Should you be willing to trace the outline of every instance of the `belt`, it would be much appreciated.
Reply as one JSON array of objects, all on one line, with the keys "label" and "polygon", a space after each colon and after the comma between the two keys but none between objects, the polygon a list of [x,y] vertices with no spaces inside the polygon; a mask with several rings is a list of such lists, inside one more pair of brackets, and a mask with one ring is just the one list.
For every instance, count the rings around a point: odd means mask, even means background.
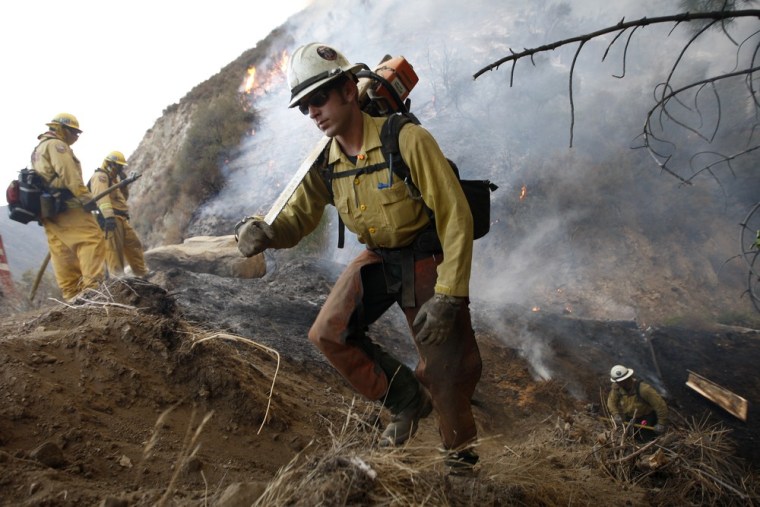
[{"label": "belt", "polygon": [[401,280],[393,279],[385,270],[386,285],[390,293],[401,292],[401,304],[402,308],[416,307],[414,285],[415,261],[433,256],[442,252],[434,228],[428,228],[418,235],[413,243],[407,247],[397,248],[377,248],[371,250],[382,258],[384,264],[392,264],[401,266]]}]

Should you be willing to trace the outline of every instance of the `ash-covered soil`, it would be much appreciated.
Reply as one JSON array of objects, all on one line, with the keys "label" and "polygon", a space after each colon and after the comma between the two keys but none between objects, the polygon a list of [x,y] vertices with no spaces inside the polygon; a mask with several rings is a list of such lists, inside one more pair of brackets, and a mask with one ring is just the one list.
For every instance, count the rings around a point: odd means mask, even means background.
[{"label": "ash-covered soil", "polygon": [[[11,505],[252,505],[358,505],[571,505],[599,502],[630,505],[679,505],[690,496],[667,489],[678,483],[670,473],[684,475],[684,460],[673,459],[663,470],[630,481],[599,461],[599,436],[612,432],[599,407],[609,385],[607,374],[611,365],[624,362],[665,393],[683,430],[694,417],[720,426],[730,438],[731,458],[742,468],[748,489],[735,492],[737,482],[723,481],[716,494],[728,504],[752,503],[760,455],[756,409],[760,388],[753,367],[760,362],[760,332],[735,328],[639,328],[635,323],[582,320],[565,315],[473,302],[474,320],[484,362],[483,376],[472,402],[479,427],[481,463],[474,478],[447,477],[440,461],[435,415],[423,421],[409,448],[387,451],[373,445],[389,415],[355,396],[309,343],[305,334],[341,267],[304,258],[284,263],[261,280],[237,280],[173,269],[158,272],[147,282],[129,279],[111,282],[103,291],[71,306],[53,302],[39,310],[11,315],[0,321],[0,504]],[[683,386],[690,369],[750,399],[749,422],[739,421]],[[391,313],[375,325],[374,336],[412,364],[415,358],[400,315]]]}]

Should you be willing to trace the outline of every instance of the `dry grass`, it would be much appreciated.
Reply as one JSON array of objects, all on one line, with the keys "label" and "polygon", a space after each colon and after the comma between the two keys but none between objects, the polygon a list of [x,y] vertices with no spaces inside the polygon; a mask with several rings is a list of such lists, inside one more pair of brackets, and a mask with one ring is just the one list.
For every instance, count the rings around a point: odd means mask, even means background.
[{"label": "dry grass", "polygon": [[705,419],[686,421],[683,428],[674,428],[665,434],[643,443],[618,427],[602,434],[592,453],[595,461],[607,474],[618,481],[647,488],[652,491],[651,502],[657,505],[750,505],[760,501],[760,488],[755,477],[746,465],[736,458],[735,450],[728,437],[728,431],[720,424],[714,424]]},{"label": "dry grass", "polygon": [[377,417],[370,404],[361,410],[354,399],[345,410],[342,424],[338,425],[328,422],[326,439],[322,442],[313,441],[271,480],[266,489],[254,505],[261,506],[306,505],[355,505],[359,504],[382,505],[447,505],[439,473],[435,470],[441,466],[442,458],[436,449],[420,448],[409,445],[396,449],[384,450],[375,448],[376,433],[373,422]]}]

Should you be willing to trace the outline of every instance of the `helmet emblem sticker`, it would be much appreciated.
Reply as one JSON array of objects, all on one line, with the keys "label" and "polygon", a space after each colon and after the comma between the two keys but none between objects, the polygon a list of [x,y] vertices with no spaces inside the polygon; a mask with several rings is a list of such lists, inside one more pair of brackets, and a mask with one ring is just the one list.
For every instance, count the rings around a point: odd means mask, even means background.
[{"label": "helmet emblem sticker", "polygon": [[316,50],[317,54],[322,58],[329,61],[333,61],[337,59],[337,52],[330,47],[326,46],[319,46]]}]

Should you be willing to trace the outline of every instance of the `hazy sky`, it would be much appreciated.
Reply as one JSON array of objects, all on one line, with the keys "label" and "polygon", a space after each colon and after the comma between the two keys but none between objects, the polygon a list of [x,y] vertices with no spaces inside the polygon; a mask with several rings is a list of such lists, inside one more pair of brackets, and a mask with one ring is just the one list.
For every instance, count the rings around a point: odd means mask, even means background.
[{"label": "hazy sky", "polygon": [[[0,183],[4,188],[29,161],[38,134],[46,131],[45,123],[59,112],[69,112],[77,117],[84,132],[73,148],[81,163],[86,180],[111,150],[120,150],[129,156],[166,107],[177,102],[194,87],[215,74],[308,4],[310,0],[281,0],[266,3],[219,0],[204,2],[193,0],[66,2],[40,0],[33,2],[5,2],[0,9],[0,46],[2,53],[2,88],[0,106],[5,118],[0,123]],[[0,204],[6,204],[5,192],[1,192]]]}]

